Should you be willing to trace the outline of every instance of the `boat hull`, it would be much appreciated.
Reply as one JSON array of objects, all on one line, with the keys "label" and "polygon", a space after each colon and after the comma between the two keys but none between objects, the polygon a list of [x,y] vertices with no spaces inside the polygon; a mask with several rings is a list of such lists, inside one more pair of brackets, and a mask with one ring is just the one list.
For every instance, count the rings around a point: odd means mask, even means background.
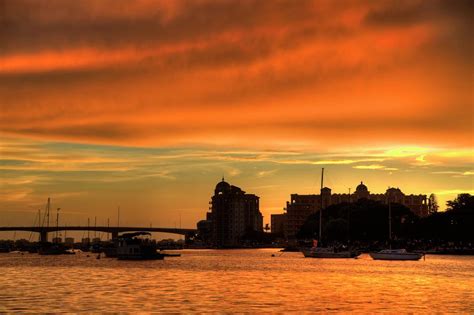
[{"label": "boat hull", "polygon": [[423,254],[417,253],[400,253],[402,254],[394,253],[370,253],[369,255],[375,260],[387,260],[408,261],[413,261],[420,260],[423,256]]},{"label": "boat hull", "polygon": [[341,251],[337,252],[325,251],[316,251],[309,249],[308,250],[304,250],[302,251],[305,257],[308,258],[354,258],[359,257],[360,253],[353,251]]},{"label": "boat hull", "polygon": [[117,258],[120,260],[163,260],[165,256],[166,255],[158,254],[156,255],[117,255]]}]

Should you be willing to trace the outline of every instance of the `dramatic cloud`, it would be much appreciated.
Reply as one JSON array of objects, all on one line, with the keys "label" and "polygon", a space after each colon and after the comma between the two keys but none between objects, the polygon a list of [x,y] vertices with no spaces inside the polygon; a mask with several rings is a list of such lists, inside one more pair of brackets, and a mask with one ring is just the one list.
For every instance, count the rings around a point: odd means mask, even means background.
[{"label": "dramatic cloud", "polygon": [[[140,209],[129,220],[141,225],[147,218],[171,227],[180,210],[189,227],[204,216],[215,181],[224,175],[245,190],[259,195],[266,223],[271,212],[281,212],[290,193],[315,193],[321,166],[328,169],[328,185],[336,192],[345,192],[363,179],[373,192],[382,192],[390,185],[399,185],[407,193],[441,192],[441,202],[453,197],[455,192],[472,191],[474,115],[473,84],[473,1],[412,0],[388,1],[198,0],[140,0],[66,1],[0,0],[0,212],[5,213],[34,213],[49,195],[55,198],[76,223],[93,213],[114,217],[117,204],[130,209]],[[17,222],[20,217],[0,216]]]},{"label": "dramatic cloud", "polygon": [[77,2],[2,0],[0,63],[0,131],[6,134],[47,139],[129,145],[227,145],[275,148],[305,147],[312,149],[321,145],[335,147],[348,146],[343,138],[351,137],[351,143],[401,144],[410,143],[452,145],[468,147],[472,144],[472,40],[472,3],[468,1],[385,1],[381,2],[347,1],[343,3],[330,1],[130,1],[81,1]]}]

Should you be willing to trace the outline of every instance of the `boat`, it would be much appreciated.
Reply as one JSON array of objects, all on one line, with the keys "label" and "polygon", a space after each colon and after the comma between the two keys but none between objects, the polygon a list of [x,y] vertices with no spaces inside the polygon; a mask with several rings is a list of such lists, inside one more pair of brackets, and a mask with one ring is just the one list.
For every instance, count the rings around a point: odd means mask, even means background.
[{"label": "boat", "polygon": [[389,233],[389,249],[384,249],[378,252],[369,253],[370,257],[375,260],[390,260],[407,261],[420,260],[425,255],[422,253],[409,252],[405,249],[392,249],[391,243],[392,239],[391,214],[391,203],[388,199]]},{"label": "boat", "polygon": [[422,258],[423,254],[421,253],[407,252],[406,249],[387,249],[374,253],[369,253],[370,256],[375,260],[418,260]]},{"label": "boat", "polygon": [[314,258],[355,258],[359,256],[361,254],[357,251],[348,250],[342,249],[344,250],[339,250],[335,247],[314,247],[307,249],[303,249],[302,251],[305,257]]},{"label": "boat", "polygon": [[181,257],[181,254],[177,253],[169,253],[161,252],[159,253],[165,256],[163,257]]},{"label": "boat", "polygon": [[151,236],[151,233],[147,232],[136,232],[134,233],[126,233],[120,236],[119,235],[117,246],[117,258],[120,260],[160,260],[164,259],[165,255],[157,251],[157,247],[155,242],[148,238],[143,238],[140,236]]},{"label": "boat", "polygon": [[71,254],[71,252],[64,246],[60,244],[54,244],[47,242],[47,243],[40,244],[42,245],[38,248],[38,254],[41,255],[56,255]]},{"label": "boat", "polygon": [[288,245],[290,246],[287,246],[280,250],[280,252],[300,252],[300,248],[296,246]]},{"label": "boat", "polygon": [[[300,250],[306,258],[357,258],[360,254],[360,252],[340,247],[318,247],[318,241],[314,239],[313,243],[313,247],[309,248],[304,248]],[[322,168],[321,179],[321,204],[320,208],[319,233],[319,240],[323,239],[322,238],[322,222],[323,200],[322,201],[323,191],[324,168]]]},{"label": "boat", "polygon": [[103,251],[104,253],[106,258],[117,258],[117,251],[118,241],[119,240],[115,239],[113,241],[106,243],[107,244],[103,247]]}]

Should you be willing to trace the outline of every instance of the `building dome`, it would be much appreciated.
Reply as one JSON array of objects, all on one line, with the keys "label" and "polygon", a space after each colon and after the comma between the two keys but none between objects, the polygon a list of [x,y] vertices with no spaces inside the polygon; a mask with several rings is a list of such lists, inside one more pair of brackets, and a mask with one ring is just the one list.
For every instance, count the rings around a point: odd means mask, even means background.
[{"label": "building dome", "polygon": [[356,191],[368,191],[368,189],[366,185],[365,186],[361,180],[361,183],[356,187]]},{"label": "building dome", "polygon": [[215,188],[215,194],[219,194],[224,193],[230,191],[231,186],[230,185],[229,183],[225,182],[224,178],[222,178],[222,181],[217,184]]}]

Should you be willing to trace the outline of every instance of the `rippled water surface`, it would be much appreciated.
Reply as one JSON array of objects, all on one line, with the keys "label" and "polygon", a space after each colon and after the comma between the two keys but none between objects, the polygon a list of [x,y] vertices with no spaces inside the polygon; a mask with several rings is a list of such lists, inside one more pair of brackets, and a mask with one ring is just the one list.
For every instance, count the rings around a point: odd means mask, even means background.
[{"label": "rippled water surface", "polygon": [[76,255],[55,257],[32,254],[0,254],[0,312],[76,312],[80,311],[97,312],[105,311],[144,312],[284,312],[351,311],[460,312],[474,312],[474,256],[427,256],[426,261],[408,262],[395,262],[373,261],[366,254],[355,260],[304,259],[300,253],[285,253],[281,255],[276,249],[257,250],[184,250],[181,257],[167,258],[163,261],[144,261],[134,262],[103,258],[98,260],[92,255],[81,253]]}]

